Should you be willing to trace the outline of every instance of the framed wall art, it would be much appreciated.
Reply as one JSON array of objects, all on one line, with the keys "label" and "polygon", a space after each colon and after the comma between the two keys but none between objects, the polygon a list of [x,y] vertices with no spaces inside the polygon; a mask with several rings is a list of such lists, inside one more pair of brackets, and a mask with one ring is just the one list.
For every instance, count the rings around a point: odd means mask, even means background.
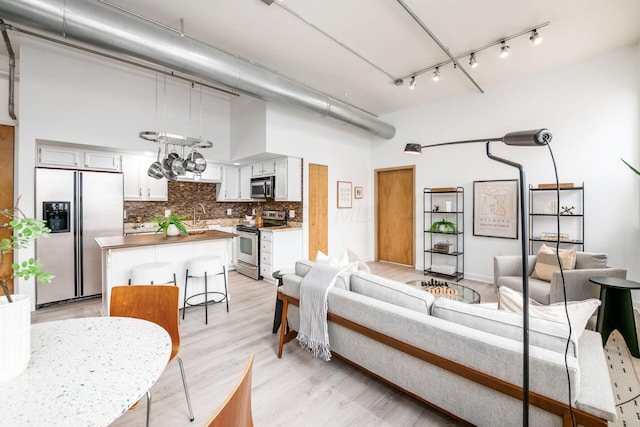
[{"label": "framed wall art", "polygon": [[337,208],[352,208],[352,183],[344,181],[337,181]]},{"label": "framed wall art", "polygon": [[363,197],[363,187],[354,187],[354,198],[357,199],[362,199]]},{"label": "framed wall art", "polygon": [[518,192],[518,180],[493,180],[491,181],[474,181],[473,194],[473,235],[499,238],[518,239],[518,203],[519,199]]}]

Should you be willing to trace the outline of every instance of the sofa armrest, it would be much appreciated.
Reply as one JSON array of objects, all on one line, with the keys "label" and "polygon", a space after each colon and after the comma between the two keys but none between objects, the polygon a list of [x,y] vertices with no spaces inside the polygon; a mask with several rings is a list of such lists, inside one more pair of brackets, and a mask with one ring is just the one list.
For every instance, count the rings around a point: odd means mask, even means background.
[{"label": "sofa armrest", "polygon": [[[522,276],[522,257],[519,255],[499,255],[494,257],[494,285],[497,285],[497,278],[505,276]],[[530,276],[533,272],[535,266],[537,255],[528,255],[528,268],[527,275]]]},{"label": "sofa armrest", "polygon": [[[600,291],[600,286],[589,281],[589,278],[598,276],[603,277],[614,277],[624,279],[626,278],[626,269],[608,267],[610,268],[563,270],[565,284],[567,301],[580,301],[592,298],[599,299]],[[562,278],[560,272],[553,272],[550,289],[550,303],[563,302],[564,298],[562,283]]]}]

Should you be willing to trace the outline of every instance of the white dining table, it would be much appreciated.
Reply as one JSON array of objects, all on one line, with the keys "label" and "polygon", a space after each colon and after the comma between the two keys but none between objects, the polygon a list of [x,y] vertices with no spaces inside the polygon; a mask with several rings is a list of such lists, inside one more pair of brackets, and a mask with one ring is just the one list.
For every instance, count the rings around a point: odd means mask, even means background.
[{"label": "white dining table", "polygon": [[92,317],[56,321],[31,325],[31,358],[27,368],[21,375],[0,385],[0,426],[107,426],[125,412],[147,392],[163,372],[168,362],[172,346],[171,338],[165,329],[154,323],[139,319],[115,317]]}]

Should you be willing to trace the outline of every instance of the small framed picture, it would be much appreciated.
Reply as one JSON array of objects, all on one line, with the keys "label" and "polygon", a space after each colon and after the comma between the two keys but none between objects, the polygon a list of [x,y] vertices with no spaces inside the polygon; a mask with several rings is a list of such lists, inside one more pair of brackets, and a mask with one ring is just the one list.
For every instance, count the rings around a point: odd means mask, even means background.
[{"label": "small framed picture", "polygon": [[363,187],[354,187],[354,198],[357,199],[362,199],[363,197]]},{"label": "small framed picture", "polygon": [[352,183],[344,181],[337,181],[337,208],[352,208]]}]

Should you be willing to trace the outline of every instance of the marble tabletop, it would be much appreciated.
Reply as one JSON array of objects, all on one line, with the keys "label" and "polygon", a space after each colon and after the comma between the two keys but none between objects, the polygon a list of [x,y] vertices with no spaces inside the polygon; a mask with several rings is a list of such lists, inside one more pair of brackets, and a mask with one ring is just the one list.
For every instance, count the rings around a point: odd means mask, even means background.
[{"label": "marble tabletop", "polygon": [[131,318],[109,317],[92,317],[65,320],[36,324],[31,326],[31,358],[26,371],[16,378],[0,385],[0,394],[2,401],[0,412],[0,426],[106,426],[110,424],[143,396],[163,372],[168,362],[172,345],[170,335],[161,327],[148,321]]}]

